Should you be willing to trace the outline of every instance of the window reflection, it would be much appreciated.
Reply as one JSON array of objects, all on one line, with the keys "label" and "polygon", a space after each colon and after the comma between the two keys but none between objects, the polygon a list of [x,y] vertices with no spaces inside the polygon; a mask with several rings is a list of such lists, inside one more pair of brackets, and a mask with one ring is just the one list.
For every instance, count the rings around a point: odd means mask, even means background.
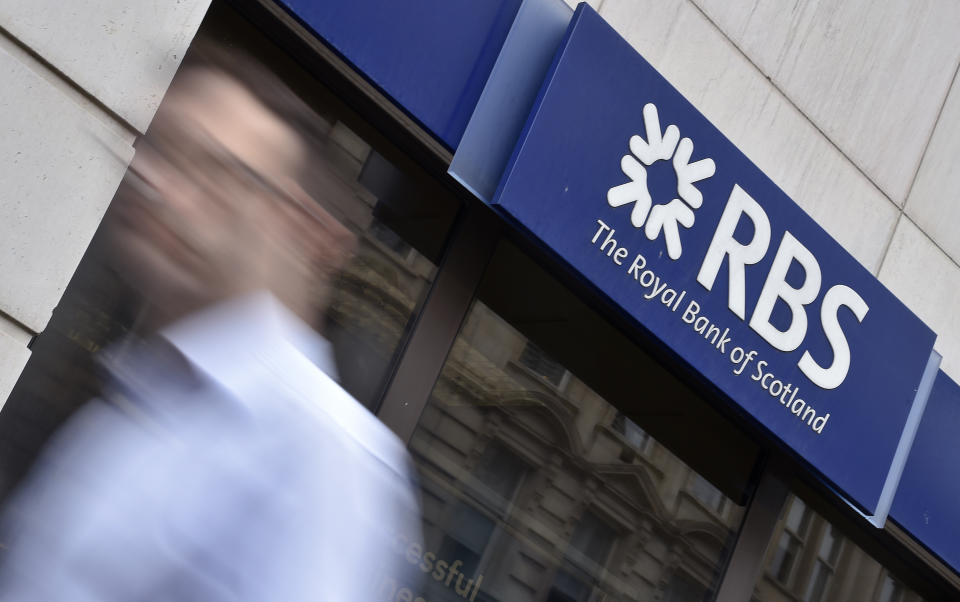
[{"label": "window reflection", "polygon": [[725,496],[715,487],[700,475],[693,475],[692,479],[691,492],[696,499],[713,512],[722,513],[726,500]]},{"label": "window reflection", "polygon": [[877,602],[900,602],[904,600],[905,596],[905,589],[903,585],[894,579],[888,574],[884,574],[881,584],[881,588],[877,598]]},{"label": "window reflection", "polygon": [[637,452],[644,454],[648,453],[651,449],[654,441],[652,437],[641,428],[622,413],[618,413],[612,424],[613,429],[624,437],[624,440]]},{"label": "window reflection", "polygon": [[540,348],[528,341],[524,347],[518,360],[519,364],[527,368],[558,388],[562,385],[567,374],[566,370],[562,365],[548,357]]},{"label": "window reflection", "polygon": [[710,598],[710,592],[699,583],[687,576],[682,574],[678,574],[673,577],[668,587],[664,600],[667,602],[707,602]]},{"label": "window reflection", "polygon": [[575,376],[481,302],[476,300],[450,355],[409,445],[420,470],[423,502],[425,548],[461,573],[452,577],[427,579],[425,600],[463,600],[467,580],[480,585],[475,600],[524,601],[655,600],[700,600],[710,594],[743,510]]},{"label": "window reflection", "polygon": [[785,507],[785,511],[774,532],[773,541],[778,543],[768,549],[765,574],[757,584],[755,598],[761,602],[772,602],[800,600],[807,602],[845,602],[852,601],[875,602],[918,602],[923,599],[897,581],[875,560],[842,534],[839,530],[810,508],[799,497],[791,496]]},{"label": "window reflection", "polygon": [[584,583],[578,580],[567,572],[561,570],[557,572],[557,576],[547,595],[546,602],[585,602],[589,599],[590,588]]},{"label": "window reflection", "polygon": [[810,518],[810,511],[799,498],[794,498],[787,506],[788,510],[782,531],[779,537],[777,547],[769,564],[769,571],[781,585],[789,585],[805,538]]}]

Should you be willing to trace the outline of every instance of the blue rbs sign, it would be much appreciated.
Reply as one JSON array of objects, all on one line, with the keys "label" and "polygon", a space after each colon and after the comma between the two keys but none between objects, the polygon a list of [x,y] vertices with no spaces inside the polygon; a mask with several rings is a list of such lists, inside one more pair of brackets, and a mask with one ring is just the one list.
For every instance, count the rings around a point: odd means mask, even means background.
[{"label": "blue rbs sign", "polygon": [[495,205],[562,258],[673,351],[867,511],[876,508],[936,336],[773,183],[594,12],[581,3],[562,42],[498,189]]}]

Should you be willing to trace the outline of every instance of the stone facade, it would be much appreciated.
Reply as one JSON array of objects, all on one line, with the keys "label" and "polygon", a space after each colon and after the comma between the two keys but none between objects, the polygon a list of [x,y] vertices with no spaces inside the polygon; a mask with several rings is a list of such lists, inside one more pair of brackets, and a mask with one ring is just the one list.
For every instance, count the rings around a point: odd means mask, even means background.
[{"label": "stone facade", "polygon": [[[450,561],[462,560],[466,577],[483,577],[481,591],[489,600],[532,601],[571,599],[577,600],[614,599],[655,600],[685,599],[689,591],[706,592],[714,582],[743,511],[573,375],[541,352],[478,300],[462,330],[409,446],[420,468],[425,520],[425,548]],[[425,599],[453,599],[448,588],[432,584]]]},{"label": "stone facade", "polygon": [[0,242],[0,400],[5,400],[28,359],[30,338],[44,330],[97,227],[133,154],[133,140],[145,131],[209,5],[209,0],[188,0],[166,3],[134,3],[110,0],[64,3],[51,0],[3,0],[0,4],[0,70],[4,82],[0,90],[0,164]]}]

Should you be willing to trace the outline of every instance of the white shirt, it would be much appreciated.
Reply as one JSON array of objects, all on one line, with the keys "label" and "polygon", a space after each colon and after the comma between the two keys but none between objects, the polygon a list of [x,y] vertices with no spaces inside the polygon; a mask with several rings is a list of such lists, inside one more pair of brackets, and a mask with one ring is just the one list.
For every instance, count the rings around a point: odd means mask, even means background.
[{"label": "white shirt", "polygon": [[133,352],[116,364],[115,403],[96,401],[80,412],[56,439],[16,501],[6,523],[17,532],[0,572],[0,601],[202,601],[355,602],[375,599],[385,577],[412,586],[411,567],[396,551],[399,543],[419,540],[419,517],[406,450],[393,434],[316,365],[332,366],[325,342],[266,293],[229,302],[183,320],[160,333],[189,362],[186,370],[155,344]]}]

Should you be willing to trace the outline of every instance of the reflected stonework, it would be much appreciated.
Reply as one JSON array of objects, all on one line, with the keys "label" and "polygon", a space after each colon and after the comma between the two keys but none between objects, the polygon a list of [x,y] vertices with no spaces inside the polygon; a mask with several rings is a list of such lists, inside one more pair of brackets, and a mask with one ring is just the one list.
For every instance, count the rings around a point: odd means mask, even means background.
[{"label": "reflected stonework", "polygon": [[842,534],[839,530],[810,508],[799,497],[791,496],[778,523],[766,555],[764,572],[756,587],[753,599],[759,602],[910,602],[920,602],[922,598],[893,577],[884,567]]},{"label": "reflected stonework", "polygon": [[555,362],[481,302],[476,301],[451,353],[409,447],[421,474],[425,548],[444,558],[457,559],[459,575],[444,581],[427,580],[421,595],[425,601],[458,600],[468,578],[482,582],[476,601],[704,600],[709,598],[744,511],[562,366]]}]

